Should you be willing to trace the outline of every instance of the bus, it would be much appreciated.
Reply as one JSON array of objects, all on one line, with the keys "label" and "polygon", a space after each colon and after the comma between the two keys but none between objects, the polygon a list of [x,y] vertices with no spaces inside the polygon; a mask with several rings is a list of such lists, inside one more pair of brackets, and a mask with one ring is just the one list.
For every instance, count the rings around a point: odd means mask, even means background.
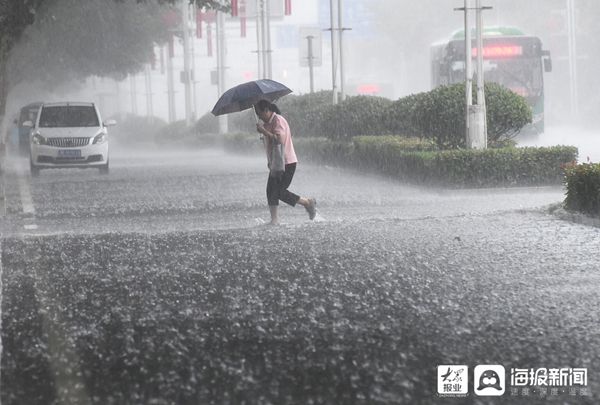
[{"label": "bus", "polygon": [[[533,116],[533,123],[524,128],[523,132],[536,135],[544,132],[544,86],[543,73],[552,71],[552,65],[549,51],[543,50],[541,41],[538,37],[526,36],[519,28],[508,26],[494,26],[483,28],[483,56],[484,80],[488,82],[496,82],[510,89],[525,98],[532,110]],[[431,88],[465,81],[465,32],[463,28],[454,32],[449,39],[431,44]],[[477,52],[474,29],[473,32],[472,58],[476,58]]]}]

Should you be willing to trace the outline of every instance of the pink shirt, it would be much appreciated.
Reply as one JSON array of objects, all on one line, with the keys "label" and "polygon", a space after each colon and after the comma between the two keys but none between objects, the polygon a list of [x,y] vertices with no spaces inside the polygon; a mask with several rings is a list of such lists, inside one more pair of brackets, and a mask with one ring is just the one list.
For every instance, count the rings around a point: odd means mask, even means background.
[{"label": "pink shirt", "polygon": [[[269,121],[263,125],[267,131],[273,134],[284,135],[280,138],[284,147],[285,164],[297,163],[297,159],[292,141],[291,132],[288,124],[284,117],[273,112],[273,113]],[[270,138],[264,135],[263,140],[268,159],[270,158],[269,154],[270,142]]]}]

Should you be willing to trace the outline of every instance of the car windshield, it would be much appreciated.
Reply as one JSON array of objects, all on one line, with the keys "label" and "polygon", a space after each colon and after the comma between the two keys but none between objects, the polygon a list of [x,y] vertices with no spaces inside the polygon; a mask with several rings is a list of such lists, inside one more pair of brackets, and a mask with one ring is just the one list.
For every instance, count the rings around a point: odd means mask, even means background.
[{"label": "car windshield", "polygon": [[39,127],[90,127],[99,126],[99,120],[95,108],[92,106],[54,106],[50,107],[44,107],[41,112],[39,123]]}]

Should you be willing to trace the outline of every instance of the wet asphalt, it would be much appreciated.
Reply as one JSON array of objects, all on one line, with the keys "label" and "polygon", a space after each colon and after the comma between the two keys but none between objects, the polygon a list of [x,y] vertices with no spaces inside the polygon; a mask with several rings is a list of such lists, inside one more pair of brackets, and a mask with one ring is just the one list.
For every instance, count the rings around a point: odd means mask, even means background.
[{"label": "wet asphalt", "polygon": [[[119,151],[112,154],[110,176],[101,176],[94,170],[43,170],[39,178],[28,178],[26,160],[10,160],[5,173],[6,213],[0,220],[2,239],[2,403],[49,403],[67,398],[73,403],[321,403],[326,404],[499,403],[597,403],[600,396],[600,336],[598,284],[600,229],[563,220],[552,212],[564,198],[563,187],[468,191],[435,190],[402,184],[376,175],[300,163],[290,190],[318,201],[319,215],[311,222],[302,207],[281,206],[281,227],[269,227],[264,189],[267,173],[262,156],[231,156],[219,151]],[[587,385],[549,390],[508,387],[503,397],[475,396],[472,369],[479,364],[504,365],[508,379],[513,368],[587,368]],[[438,398],[436,367],[441,364],[469,365],[469,397]]]}]

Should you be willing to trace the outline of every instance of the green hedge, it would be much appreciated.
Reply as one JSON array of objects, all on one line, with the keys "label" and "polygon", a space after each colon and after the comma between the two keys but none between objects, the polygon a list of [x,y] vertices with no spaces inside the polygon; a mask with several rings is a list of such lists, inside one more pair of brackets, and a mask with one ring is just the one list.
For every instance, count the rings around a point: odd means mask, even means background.
[{"label": "green hedge", "polygon": [[307,157],[317,163],[343,166],[360,170],[370,170],[415,184],[455,188],[473,188],[527,186],[560,185],[564,178],[564,164],[577,158],[578,151],[576,147],[560,146],[544,148],[506,148],[500,149],[437,151],[430,141],[421,142],[412,140],[407,141],[397,137],[366,138],[358,137],[351,142],[335,142],[319,139],[295,142],[298,155]]},{"label": "green hedge", "polygon": [[576,158],[578,152],[576,147],[555,146],[544,148],[512,148],[479,150],[445,151],[439,152],[424,158],[429,165],[430,183],[452,185],[458,187],[538,186],[545,185],[560,185],[564,178],[564,163]]},{"label": "green hedge", "polygon": [[575,164],[566,164],[566,173],[565,180],[567,191],[565,201],[565,209],[572,211],[576,211],[596,216],[600,216],[600,164],[589,163]]},{"label": "green hedge", "polygon": [[320,126],[320,131],[321,135],[333,140],[347,140],[355,136],[366,135],[375,136],[392,134],[382,118],[387,112],[392,101],[386,98],[381,97],[360,95],[358,96],[348,97],[344,102],[328,106],[323,111]]},{"label": "green hedge", "polygon": [[320,91],[318,92],[300,95],[295,95],[291,94],[284,97],[277,101],[276,104],[288,122],[295,138],[319,137],[323,136],[321,126],[324,116],[324,112],[332,106],[333,91]]}]

